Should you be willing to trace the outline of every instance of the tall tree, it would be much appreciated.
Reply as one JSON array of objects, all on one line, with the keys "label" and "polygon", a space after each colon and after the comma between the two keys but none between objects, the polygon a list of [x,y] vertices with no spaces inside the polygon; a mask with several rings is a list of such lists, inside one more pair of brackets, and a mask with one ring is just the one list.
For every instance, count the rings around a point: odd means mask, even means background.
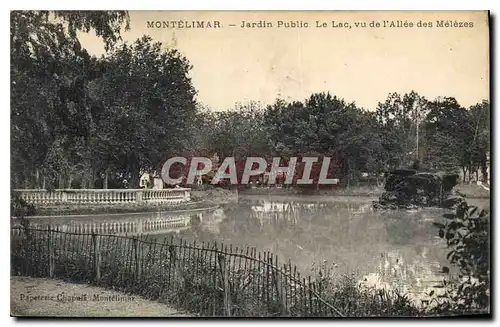
[{"label": "tall tree", "polygon": [[434,165],[436,168],[448,170],[457,170],[462,166],[464,177],[467,170],[469,159],[467,152],[467,138],[471,135],[471,131],[467,122],[468,112],[453,98],[447,97],[433,101],[429,105],[430,110],[424,122],[426,132],[428,137],[429,151],[426,160]]},{"label": "tall tree", "polygon": [[379,103],[376,112],[376,116],[381,128],[383,146],[385,150],[386,155],[384,160],[387,168],[395,168],[402,165],[408,165],[413,161],[423,156],[425,143],[425,139],[422,133],[421,124],[428,111],[428,101],[417,93],[413,91],[403,95],[396,93],[390,94],[384,103]]},{"label": "tall tree", "polygon": [[[115,50],[107,57],[102,59],[104,70],[102,77],[96,81],[93,89],[96,108],[95,118],[97,137],[94,157],[101,159],[99,170],[112,167],[118,171],[120,176],[130,181],[132,187],[138,187],[140,171],[159,172],[162,164],[168,157],[178,154],[190,147],[191,129],[194,123],[196,110],[194,88],[188,74],[192,68],[187,59],[174,49],[164,49],[161,43],[152,41],[150,37],[144,36],[130,45],[125,44]],[[96,155],[106,153],[106,156]]]},{"label": "tall tree", "polygon": [[30,187],[40,187],[40,176],[48,176],[47,187],[57,186],[55,175],[62,175],[70,164],[61,164],[76,161],[69,155],[70,149],[75,144],[74,140],[87,137],[89,123],[83,88],[88,77],[86,73],[91,58],[79,43],[76,32],[94,30],[98,36],[102,37],[107,48],[111,48],[118,39],[123,26],[128,29],[128,13],[119,11],[111,12],[59,12],[37,11],[12,11],[11,16],[11,137],[12,180],[15,186]]},{"label": "tall tree", "polygon": [[353,103],[347,103],[342,99],[327,93],[312,94],[305,102],[295,102],[287,104],[279,99],[273,106],[268,107],[266,114],[266,122],[269,126],[269,133],[275,154],[282,155],[286,157],[304,155],[310,153],[318,153],[324,156],[333,157],[338,166],[337,176],[342,178],[346,183],[358,179],[361,172],[369,171],[370,172],[379,171],[380,167],[379,160],[380,156],[373,153],[380,151],[381,147],[376,122],[373,115],[359,108]]}]

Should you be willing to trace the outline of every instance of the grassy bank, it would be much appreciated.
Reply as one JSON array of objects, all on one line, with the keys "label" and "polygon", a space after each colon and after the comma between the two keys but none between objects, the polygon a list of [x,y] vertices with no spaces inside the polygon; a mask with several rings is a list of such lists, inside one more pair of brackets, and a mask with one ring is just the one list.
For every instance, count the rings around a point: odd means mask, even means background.
[{"label": "grassy bank", "polygon": [[[342,196],[377,197],[381,196],[384,191],[384,187],[372,186],[354,186],[350,187],[335,187],[328,189],[308,189],[289,187],[291,188],[282,188],[272,187],[268,188],[262,187],[248,189],[239,191],[241,195],[294,195],[298,196],[303,195],[338,196]],[[464,195],[465,198],[490,199],[490,192],[475,184],[460,184],[455,187],[455,190]]]},{"label": "grassy bank", "polygon": [[292,187],[288,188],[278,188],[274,187],[266,188],[253,188],[240,191],[240,194],[245,195],[292,195],[296,196],[305,195],[330,196],[348,196],[371,197],[379,197],[384,191],[382,187],[359,186],[349,187],[350,188],[337,187],[326,189],[320,189],[318,190],[314,189],[296,188]]},{"label": "grassy bank", "polygon": [[192,189],[191,194],[191,198],[195,201],[203,201],[207,203],[216,204],[223,204],[233,202],[237,202],[238,196],[238,191],[221,188],[218,187],[216,188],[210,185],[204,185],[198,189]]},{"label": "grassy bank", "polygon": [[465,196],[463,197],[470,198],[489,199],[490,197],[490,191],[484,189],[476,184],[461,184],[455,187],[455,189],[459,192]]}]

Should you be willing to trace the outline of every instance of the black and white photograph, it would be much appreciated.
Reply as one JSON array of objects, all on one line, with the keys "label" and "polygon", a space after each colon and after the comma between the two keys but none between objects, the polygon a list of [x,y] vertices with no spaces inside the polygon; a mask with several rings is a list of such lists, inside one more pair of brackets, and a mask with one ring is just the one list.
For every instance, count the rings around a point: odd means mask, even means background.
[{"label": "black and white photograph", "polygon": [[10,317],[57,317],[102,318],[106,317],[215,318],[307,318],[330,319],[462,317],[491,318],[491,227],[492,149],[490,89],[490,12],[481,11],[66,11],[10,10]]}]

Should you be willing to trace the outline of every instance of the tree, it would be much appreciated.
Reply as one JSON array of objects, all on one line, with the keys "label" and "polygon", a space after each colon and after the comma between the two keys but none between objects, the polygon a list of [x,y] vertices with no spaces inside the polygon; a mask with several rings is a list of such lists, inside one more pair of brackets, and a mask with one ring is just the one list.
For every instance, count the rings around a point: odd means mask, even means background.
[{"label": "tree", "polygon": [[260,103],[254,102],[246,104],[237,103],[234,109],[226,111],[213,113],[212,118],[213,123],[212,130],[208,137],[210,140],[209,153],[217,152],[221,158],[229,156],[245,157],[248,156],[266,156],[269,152],[267,132],[266,126],[264,122],[264,108]]},{"label": "tree", "polygon": [[468,125],[467,129],[472,132],[467,139],[466,151],[469,158],[469,171],[476,174],[476,179],[478,179],[478,171],[481,171],[482,175],[484,181],[488,180],[487,171],[487,157],[490,150],[490,106],[488,101],[484,100],[482,102],[474,105],[469,108],[467,117]]},{"label": "tree", "polygon": [[93,157],[102,159],[95,168],[103,173],[105,169],[111,168],[119,172],[119,175],[130,181],[131,187],[139,187],[139,171],[160,172],[163,161],[174,155],[177,155],[190,148],[191,138],[190,128],[194,125],[196,111],[195,92],[188,74],[191,67],[187,59],[174,49],[163,49],[161,43],[152,41],[150,37],[144,36],[130,45],[125,44],[115,50],[107,57],[101,59],[104,72],[101,78],[97,79],[93,88],[95,108],[93,117],[96,125],[96,130]]},{"label": "tree", "polygon": [[470,157],[467,152],[467,147],[468,139],[472,133],[468,120],[468,114],[465,108],[461,107],[455,98],[444,98],[433,101],[429,104],[430,111],[425,119],[424,125],[428,138],[428,152],[426,160],[434,164],[435,168],[451,171],[462,167],[465,182],[465,175],[469,166]]},{"label": "tree", "polygon": [[381,145],[379,141],[377,122],[372,114],[359,108],[353,103],[347,103],[342,99],[327,93],[312,94],[305,102],[294,102],[288,104],[281,100],[276,101],[274,105],[268,107],[265,116],[265,121],[268,126],[273,153],[286,157],[304,155],[310,153],[318,153],[324,156],[332,157],[338,165],[336,175],[348,183],[356,180],[363,171],[376,172],[380,170]]},{"label": "tree", "polygon": [[88,31],[92,29],[103,39],[107,48],[111,48],[118,39],[123,26],[128,29],[128,13],[119,11],[109,12],[84,12],[12,11],[11,16],[11,139],[12,178],[14,186],[33,187],[40,187],[40,170],[43,166],[42,176],[46,172],[48,188],[56,185],[55,175],[65,174],[61,169],[66,168],[66,164],[58,167],[54,166],[55,161],[50,158],[63,156],[67,162],[79,161],[68,154],[76,143],[74,139],[84,138],[88,135],[89,119],[85,99],[84,86],[91,76],[87,75],[87,69],[91,64],[90,56],[81,46],[76,36],[76,31]]},{"label": "tree", "polygon": [[383,160],[388,169],[393,169],[403,165],[409,165],[413,160],[421,158],[424,151],[425,142],[425,138],[419,126],[428,111],[428,101],[417,93],[413,91],[403,95],[395,93],[390,94],[384,103],[379,103],[375,114],[380,125],[382,140],[382,145],[385,150],[385,156]]}]

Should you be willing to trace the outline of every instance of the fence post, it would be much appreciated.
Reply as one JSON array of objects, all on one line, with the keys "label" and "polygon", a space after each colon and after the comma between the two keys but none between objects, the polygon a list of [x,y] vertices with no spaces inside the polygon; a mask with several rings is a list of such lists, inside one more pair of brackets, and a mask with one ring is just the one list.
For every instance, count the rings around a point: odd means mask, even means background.
[{"label": "fence post", "polygon": [[308,290],[309,310],[309,316],[312,317],[314,316],[313,304],[312,297],[312,287],[311,276],[308,276],[308,282],[307,286]]},{"label": "fence post", "polygon": [[138,241],[135,237],[134,240],[134,244],[135,262],[135,266],[136,280],[139,281],[140,279],[140,268],[139,257],[140,259],[139,250]]},{"label": "fence post", "polygon": [[230,317],[231,315],[230,291],[229,278],[229,267],[226,267],[225,255],[220,254],[218,257],[221,273],[223,279],[224,293],[224,308],[225,316]]},{"label": "fence post", "polygon": [[94,259],[94,268],[95,278],[94,282],[99,282],[100,280],[101,274],[100,269],[101,261],[100,244],[100,240],[99,236],[94,233],[92,235],[92,239],[94,247],[93,249]]},{"label": "fence post", "polygon": [[52,234],[50,226],[50,224],[47,228],[48,232],[47,245],[48,267],[49,273],[49,278],[53,278],[54,276],[54,263],[53,258],[54,260],[54,253],[53,255],[54,250],[52,244]]},{"label": "fence post", "polygon": [[285,299],[283,292],[283,287],[282,283],[281,272],[278,270],[272,269],[275,285],[280,303],[281,305],[281,312],[284,316],[285,315],[287,311]]}]

